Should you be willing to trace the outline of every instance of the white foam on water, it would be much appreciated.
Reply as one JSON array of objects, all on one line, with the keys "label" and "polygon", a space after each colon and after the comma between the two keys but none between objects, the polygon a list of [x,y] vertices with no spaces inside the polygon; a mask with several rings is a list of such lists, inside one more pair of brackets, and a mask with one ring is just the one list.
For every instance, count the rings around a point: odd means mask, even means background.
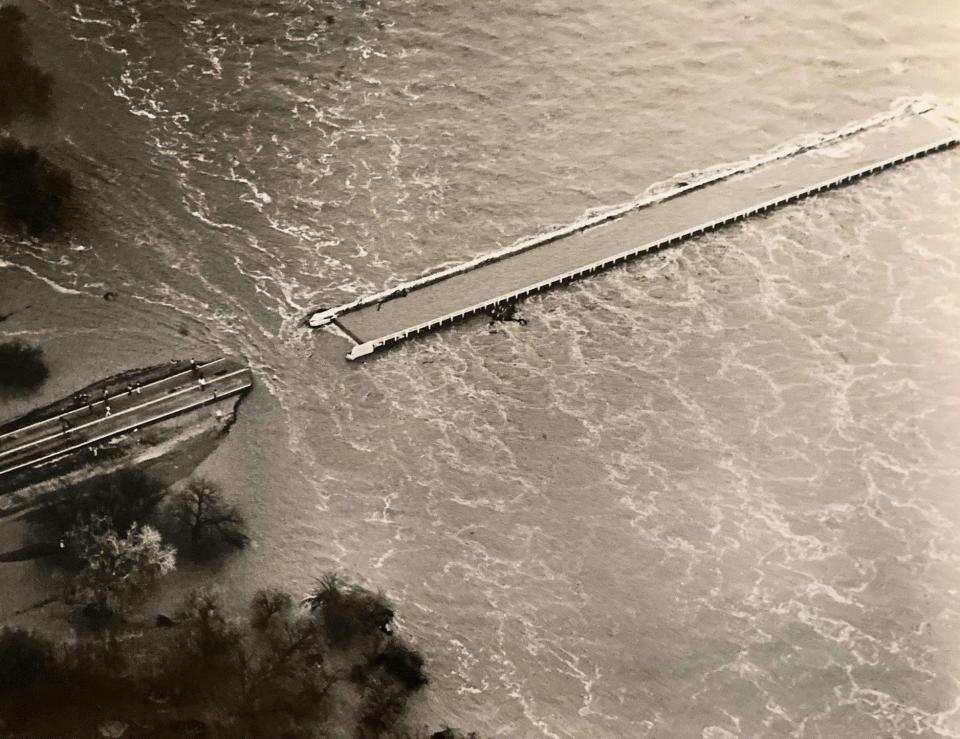
[{"label": "white foam on water", "polygon": [[641,197],[617,205],[588,211],[580,219],[555,229],[522,239],[505,248],[484,254],[472,260],[434,269],[413,280],[405,281],[371,295],[362,296],[333,308],[317,309],[308,317],[311,325],[322,326],[337,316],[356,309],[384,301],[410,290],[509,256],[612,220],[645,206],[680,195],[708,184],[811,149],[825,148],[825,156],[843,157],[845,147],[856,147],[856,142],[845,142],[847,138],[865,130],[890,123],[907,115],[917,115],[934,107],[935,98],[923,97],[895,101],[887,112],[877,114],[865,120],[850,123],[829,133],[812,133],[799,136],[766,152],[739,161],[720,164],[706,169],[688,171],[649,186]]}]

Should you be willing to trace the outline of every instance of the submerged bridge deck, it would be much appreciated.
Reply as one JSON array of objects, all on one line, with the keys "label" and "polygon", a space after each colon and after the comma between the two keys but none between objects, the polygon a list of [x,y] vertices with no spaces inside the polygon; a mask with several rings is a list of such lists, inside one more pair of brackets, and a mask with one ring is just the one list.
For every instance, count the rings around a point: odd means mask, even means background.
[{"label": "submerged bridge deck", "polygon": [[311,314],[307,323],[315,328],[332,322],[356,342],[347,357],[353,360],[413,335],[429,331],[459,319],[626,261],[633,257],[671,245],[740,220],[853,181],[929,153],[958,144],[958,132],[952,124],[934,112],[906,115],[838,137],[827,143],[711,180],[596,223],[586,224],[500,254],[418,280],[390,291]]}]

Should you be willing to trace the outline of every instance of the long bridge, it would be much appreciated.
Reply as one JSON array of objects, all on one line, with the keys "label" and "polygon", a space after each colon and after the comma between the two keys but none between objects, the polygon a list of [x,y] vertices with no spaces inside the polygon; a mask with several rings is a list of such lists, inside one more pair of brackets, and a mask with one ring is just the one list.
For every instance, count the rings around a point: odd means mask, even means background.
[{"label": "long bridge", "polygon": [[935,109],[901,111],[820,138],[814,146],[799,146],[784,155],[734,169],[674,190],[655,200],[635,204],[507,249],[334,308],[315,310],[306,321],[313,328],[334,324],[355,343],[347,355],[351,361],[410,337],[445,326],[462,318],[502,306],[532,294],[554,287],[745,219],[849,183],[916,158],[955,146],[960,140],[956,123]]}]

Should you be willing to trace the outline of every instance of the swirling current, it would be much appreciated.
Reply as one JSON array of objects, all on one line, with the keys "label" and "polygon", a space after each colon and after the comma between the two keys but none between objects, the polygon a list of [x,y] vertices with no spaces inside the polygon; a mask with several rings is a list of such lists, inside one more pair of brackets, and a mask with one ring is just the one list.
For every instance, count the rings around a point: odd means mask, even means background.
[{"label": "swirling current", "polygon": [[[426,654],[433,681],[417,716],[509,737],[960,736],[957,651],[960,605],[960,159],[954,151],[928,158],[523,303],[524,326],[472,320],[357,365],[346,364],[342,339],[302,328],[305,314],[489,251],[637,197],[657,182],[771,150],[784,142],[874,115],[907,96],[960,99],[960,12],[948,4],[810,0],[806,3],[625,0],[444,3],[433,0],[80,0],[22,0],[37,65],[54,74],[54,119],[17,130],[74,175],[74,213],[66,235],[44,238],[0,237],[0,312],[16,311],[2,329],[40,344],[51,364],[50,398],[116,371],[174,357],[232,354],[247,358],[259,382],[226,442],[202,467],[248,512],[257,547],[220,573],[221,586],[239,597],[270,581],[301,589],[334,567],[395,597],[405,633]],[[2,576],[7,610],[36,595],[27,574]]]}]

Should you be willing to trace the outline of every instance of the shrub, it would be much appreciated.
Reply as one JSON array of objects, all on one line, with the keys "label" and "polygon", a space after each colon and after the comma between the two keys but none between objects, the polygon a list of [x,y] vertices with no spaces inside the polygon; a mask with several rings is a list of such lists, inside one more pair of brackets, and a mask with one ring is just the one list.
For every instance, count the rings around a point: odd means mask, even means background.
[{"label": "shrub", "polygon": [[371,660],[371,666],[379,668],[395,680],[406,690],[412,692],[418,690],[428,684],[429,680],[424,671],[424,658],[410,646],[397,639],[393,639],[385,645],[384,649]]},{"label": "shrub", "polygon": [[372,738],[393,734],[393,729],[401,720],[406,711],[410,696],[428,683],[428,679],[423,670],[424,661],[422,656],[406,644],[393,637],[389,637],[384,644],[369,657],[360,669],[355,669],[351,679],[362,687],[362,702],[360,708],[359,736]]},{"label": "shrub", "polygon": [[288,593],[275,589],[263,589],[256,592],[251,602],[251,624],[255,629],[262,631],[266,629],[275,615],[289,613],[292,606],[292,598]]},{"label": "shrub", "polygon": [[345,584],[335,574],[329,573],[320,578],[317,586],[303,602],[313,611],[319,612],[332,647],[345,648],[352,646],[362,639],[390,633],[390,625],[394,617],[392,605],[382,593],[373,593],[361,588]]},{"label": "shrub", "polygon": [[228,654],[236,648],[241,638],[241,631],[237,624],[228,617],[219,592],[213,590],[203,589],[191,593],[180,615],[180,622],[185,628],[184,635],[184,654],[190,657],[199,659],[201,663],[208,664]]}]

